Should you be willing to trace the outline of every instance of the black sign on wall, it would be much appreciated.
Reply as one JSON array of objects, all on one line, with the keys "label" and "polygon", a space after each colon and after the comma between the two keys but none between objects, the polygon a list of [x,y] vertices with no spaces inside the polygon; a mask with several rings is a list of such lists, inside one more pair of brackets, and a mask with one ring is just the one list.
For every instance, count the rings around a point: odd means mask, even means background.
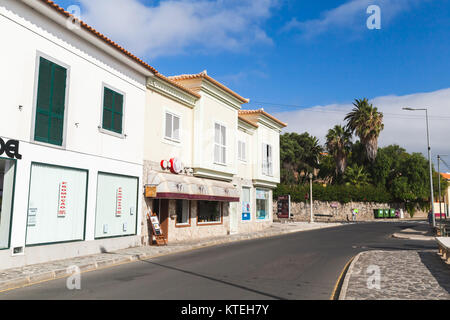
[{"label": "black sign on wall", "polygon": [[278,206],[277,210],[277,214],[278,218],[290,218],[290,195],[287,195],[283,196],[279,196],[277,200],[277,206]]},{"label": "black sign on wall", "polygon": [[1,156],[5,153],[7,157],[14,159],[14,158],[18,159],[22,159],[22,155],[19,152],[19,141],[17,140],[8,140],[6,143],[1,137],[0,139],[0,156]]}]

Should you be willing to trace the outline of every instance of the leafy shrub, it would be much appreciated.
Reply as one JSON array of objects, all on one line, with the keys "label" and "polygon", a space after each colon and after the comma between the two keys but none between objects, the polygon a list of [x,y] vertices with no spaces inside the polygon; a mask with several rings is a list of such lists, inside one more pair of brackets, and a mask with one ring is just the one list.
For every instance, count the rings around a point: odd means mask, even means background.
[{"label": "leafy shrub", "polygon": [[[347,185],[329,185],[313,184],[313,200],[324,201],[338,201],[342,203],[355,202],[365,202],[386,203],[393,202],[394,199],[388,191],[382,187],[380,187],[369,185],[358,187]],[[273,194],[275,199],[280,195],[291,194],[291,201],[296,202],[304,202],[309,201],[309,185],[280,185],[275,189]]]}]

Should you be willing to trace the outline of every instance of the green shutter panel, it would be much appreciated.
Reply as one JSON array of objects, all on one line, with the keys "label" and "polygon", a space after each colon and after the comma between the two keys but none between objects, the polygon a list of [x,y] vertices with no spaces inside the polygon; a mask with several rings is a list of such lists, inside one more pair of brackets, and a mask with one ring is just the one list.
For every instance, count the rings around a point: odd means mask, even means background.
[{"label": "green shutter panel", "polygon": [[50,62],[42,58],[41,57],[40,61],[38,85],[37,108],[41,111],[50,111],[51,84],[51,66]]},{"label": "green shutter panel", "polygon": [[41,57],[40,60],[38,82],[37,104],[36,108],[35,131],[35,140],[62,146],[65,102],[65,98],[67,71],[66,69],[51,62]]},{"label": "green shutter panel", "polygon": [[53,81],[52,104],[51,117],[49,137],[49,142],[53,144],[62,145],[63,137],[63,130],[64,116],[65,102],[66,80],[66,69],[54,64],[53,67]]},{"label": "green shutter panel", "polygon": [[108,88],[104,88],[103,118],[102,126],[104,129],[118,133],[122,133],[122,125],[123,103],[123,95],[119,94]]},{"label": "green shutter panel", "polygon": [[114,99],[114,131],[119,132],[117,133],[122,133],[122,125],[123,105],[123,96],[120,94],[116,93]]},{"label": "green shutter panel", "polygon": [[104,129],[111,130],[112,126],[113,116],[113,102],[114,96],[113,98],[113,93],[110,89],[106,88],[104,88],[104,93],[103,118],[103,122],[102,126]]},{"label": "green shutter panel", "polygon": [[35,134],[35,140],[40,141],[47,142],[48,138],[49,127],[49,123],[51,107],[52,76],[52,67],[50,62],[44,58],[40,58],[38,82],[37,104],[36,111]]}]

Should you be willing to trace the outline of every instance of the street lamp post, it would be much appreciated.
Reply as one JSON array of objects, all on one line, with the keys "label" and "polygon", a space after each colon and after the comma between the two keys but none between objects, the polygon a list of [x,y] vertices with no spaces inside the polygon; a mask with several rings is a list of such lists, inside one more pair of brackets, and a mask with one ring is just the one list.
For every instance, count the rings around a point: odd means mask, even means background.
[{"label": "street lamp post", "polygon": [[313,210],[313,205],[312,188],[312,184],[313,174],[311,173],[309,174],[310,182],[310,223],[314,223]]},{"label": "street lamp post", "polygon": [[403,110],[414,111],[425,111],[426,119],[427,134],[428,152],[429,169],[430,183],[431,208],[432,218],[432,223],[433,227],[436,227],[436,225],[434,207],[434,194],[433,189],[432,170],[431,153],[430,140],[429,129],[428,112],[427,108],[412,108],[406,107],[408,108],[403,108]]},{"label": "street lamp post", "polygon": [[439,220],[440,224],[440,228],[442,228],[442,215],[441,198],[441,178],[440,165],[441,157],[445,156],[447,155],[439,155],[437,156],[438,166],[438,175],[439,183],[438,181],[439,199],[439,210],[440,218]]}]

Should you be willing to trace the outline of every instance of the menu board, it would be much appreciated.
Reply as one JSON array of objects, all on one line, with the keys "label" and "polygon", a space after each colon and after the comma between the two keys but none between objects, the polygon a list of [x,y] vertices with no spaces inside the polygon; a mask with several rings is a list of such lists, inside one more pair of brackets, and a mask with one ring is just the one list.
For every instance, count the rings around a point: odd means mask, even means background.
[{"label": "menu board", "polygon": [[279,196],[277,200],[277,214],[278,218],[289,218],[290,216],[290,195],[287,195],[283,196]]}]

